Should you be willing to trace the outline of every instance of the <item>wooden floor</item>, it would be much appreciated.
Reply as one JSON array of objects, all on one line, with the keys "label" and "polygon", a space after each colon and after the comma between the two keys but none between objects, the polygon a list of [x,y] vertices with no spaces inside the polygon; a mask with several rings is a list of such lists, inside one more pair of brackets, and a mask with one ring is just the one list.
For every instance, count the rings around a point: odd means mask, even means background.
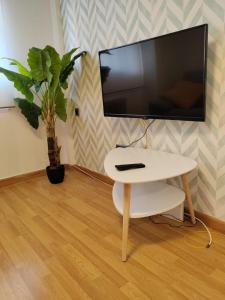
[{"label": "wooden floor", "polygon": [[214,244],[210,249],[205,248],[208,237],[199,224],[194,228],[170,228],[166,225],[155,225],[148,219],[131,220],[129,236],[129,249],[130,257],[126,263],[121,262],[121,231],[122,220],[115,210],[111,198],[111,187],[103,184],[84,175],[75,170],[69,170],[63,184],[54,186],[49,184],[44,175],[27,181],[0,188],[0,300],[22,299],[54,300],[81,299],[142,299],[172,300],[183,299],[225,300],[225,236],[213,231]]}]

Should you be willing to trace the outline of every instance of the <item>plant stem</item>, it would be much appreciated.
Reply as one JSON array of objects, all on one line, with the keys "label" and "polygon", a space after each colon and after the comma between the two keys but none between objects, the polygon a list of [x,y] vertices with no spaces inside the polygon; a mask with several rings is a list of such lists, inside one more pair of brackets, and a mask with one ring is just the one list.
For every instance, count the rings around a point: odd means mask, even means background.
[{"label": "plant stem", "polygon": [[50,125],[51,124],[47,124],[47,135],[48,149],[48,153],[50,165],[51,167],[55,167],[60,165],[60,147],[58,147],[56,135],[55,137],[55,123],[53,119],[53,123]]}]

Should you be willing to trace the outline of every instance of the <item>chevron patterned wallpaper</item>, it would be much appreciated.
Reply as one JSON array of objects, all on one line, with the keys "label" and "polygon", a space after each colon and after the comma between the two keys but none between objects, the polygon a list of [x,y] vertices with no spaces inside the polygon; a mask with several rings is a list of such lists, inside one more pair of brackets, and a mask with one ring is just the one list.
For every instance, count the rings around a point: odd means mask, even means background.
[{"label": "chevron patterned wallpaper", "polygon": [[[71,119],[74,142],[74,162],[78,164],[97,171],[104,172],[103,167],[104,158],[108,151],[118,143],[128,143],[143,132],[144,121],[132,119],[104,118],[103,114],[98,57],[98,50],[125,44],[205,23],[209,24],[208,74],[207,83],[207,119],[205,123],[199,123],[175,121],[156,121],[151,128],[149,136],[150,143],[153,148],[183,154],[197,160],[199,169],[190,176],[192,192],[196,209],[210,215],[225,220],[225,72],[225,1],[217,0],[85,0],[61,0],[61,11],[63,20],[65,45],[67,50],[75,46],[80,46],[82,50],[88,50],[88,54],[72,79],[69,92],[71,97],[76,100],[80,110],[80,117]],[[178,180],[173,180],[173,184],[180,184]],[[136,146],[144,146],[140,144]]]}]

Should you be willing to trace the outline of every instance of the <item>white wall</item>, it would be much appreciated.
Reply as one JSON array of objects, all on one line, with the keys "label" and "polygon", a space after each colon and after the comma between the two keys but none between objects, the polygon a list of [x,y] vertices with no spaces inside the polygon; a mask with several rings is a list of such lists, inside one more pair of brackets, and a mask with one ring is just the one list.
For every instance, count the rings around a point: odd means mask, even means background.
[{"label": "white wall", "polygon": [[[4,23],[4,28],[0,31],[4,33],[5,39],[4,47],[1,48],[1,57],[4,56],[16,58],[26,64],[26,53],[31,46],[43,47],[47,44],[53,45],[61,54],[63,51],[63,47],[61,27],[61,21],[59,17],[59,5],[58,0],[0,0],[1,8],[3,9]],[[37,131],[32,129],[16,107],[9,110],[0,110],[0,179],[9,177],[45,168],[48,164],[46,137],[44,129],[42,125]],[[70,152],[68,131],[65,124],[60,122],[57,127],[57,133],[59,138],[59,142],[62,146],[62,152],[61,157],[63,163],[69,162]],[[11,84],[11,88],[5,87],[6,81],[0,76],[0,88],[2,91],[0,94],[0,102],[4,103],[9,103],[9,99],[15,95],[15,90]]]}]

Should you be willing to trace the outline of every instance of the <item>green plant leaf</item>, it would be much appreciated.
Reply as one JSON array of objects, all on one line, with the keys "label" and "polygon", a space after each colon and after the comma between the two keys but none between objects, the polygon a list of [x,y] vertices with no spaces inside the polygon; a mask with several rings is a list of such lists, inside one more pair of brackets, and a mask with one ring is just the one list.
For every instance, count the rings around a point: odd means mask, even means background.
[{"label": "green plant leaf", "polygon": [[52,75],[50,71],[51,61],[50,57],[48,52],[38,48],[33,47],[33,48],[30,49],[28,53],[28,63],[30,67],[32,76],[33,79],[37,81],[45,81],[47,80],[50,84],[52,77]]},{"label": "green plant leaf", "polygon": [[33,85],[35,89],[35,92],[38,93],[40,91],[42,83],[44,82],[42,81],[37,81],[33,80]]},{"label": "green plant leaf", "polygon": [[64,70],[64,71],[61,72],[60,77],[60,84],[63,89],[67,89],[68,87],[67,78],[68,80],[69,75],[73,72],[74,68],[74,66],[75,62],[70,62]]},{"label": "green plant leaf", "polygon": [[63,55],[61,62],[62,70],[63,71],[70,62],[71,60],[71,58],[74,52],[77,52],[75,51],[79,48],[73,48],[72,50]]},{"label": "green plant leaf", "polygon": [[32,78],[31,74],[27,68],[23,66],[20,62],[15,59],[7,58],[8,57],[4,57],[1,59],[5,59],[10,61],[11,63],[9,64],[17,66],[18,70],[20,74],[30,78]]},{"label": "green plant leaf", "polygon": [[43,95],[41,105],[42,115],[42,119],[44,119],[48,110],[48,90],[46,90]]},{"label": "green plant leaf", "polygon": [[46,46],[44,49],[48,54],[50,58],[51,62],[51,66],[50,66],[49,70],[52,75],[52,79],[50,85],[50,86],[54,92],[55,91],[57,87],[59,82],[59,78],[61,70],[61,61],[59,55],[56,50],[52,47],[50,46]]},{"label": "green plant leaf", "polygon": [[17,98],[13,100],[18,104],[18,106],[21,110],[22,113],[25,117],[31,126],[36,129],[39,127],[39,117],[41,114],[41,108],[34,103],[29,102],[27,99],[26,99]]},{"label": "green plant leaf", "polygon": [[12,71],[0,67],[0,72],[4,74],[6,76],[8,80],[12,81],[14,83],[14,87],[19,91],[31,102],[33,101],[33,95],[30,90],[31,86],[32,88],[33,82],[30,78]]},{"label": "green plant leaf", "polygon": [[61,120],[65,122],[67,118],[66,105],[67,107],[67,99],[65,98],[63,93],[59,85],[56,91],[55,100],[55,110],[56,114]]},{"label": "green plant leaf", "polygon": [[67,80],[70,74],[73,72],[74,68],[75,61],[81,56],[86,54],[86,52],[84,51],[82,52],[81,52],[73,57],[73,58],[61,72],[60,75],[60,84],[63,89],[66,89],[68,86]]}]

